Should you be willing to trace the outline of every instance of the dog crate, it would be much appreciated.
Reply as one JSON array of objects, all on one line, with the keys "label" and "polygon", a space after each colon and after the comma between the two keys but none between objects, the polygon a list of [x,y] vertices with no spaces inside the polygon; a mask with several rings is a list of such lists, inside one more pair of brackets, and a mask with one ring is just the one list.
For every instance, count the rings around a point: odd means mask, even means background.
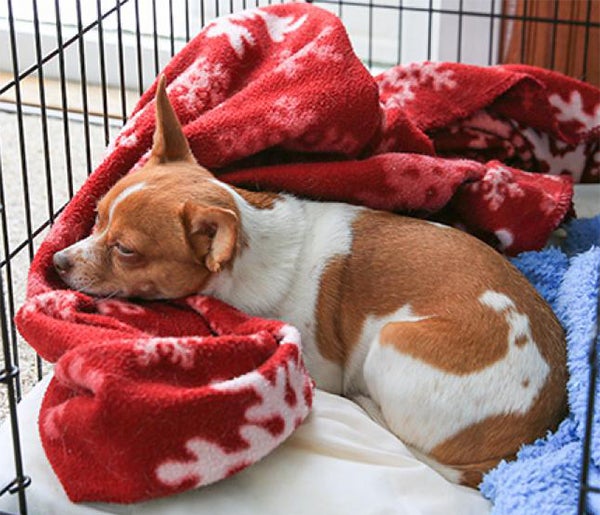
[{"label": "dog crate", "polygon": [[[285,2],[266,0],[89,0],[0,0],[0,199],[0,324],[3,362],[0,371],[0,420],[10,421],[15,468],[13,482],[0,485],[0,496],[18,496],[20,513],[27,513],[27,486],[36,481],[23,466],[17,406],[23,396],[51,367],[36,356],[20,338],[13,322],[16,311],[24,300],[27,268],[53,221],[101,159],[103,152],[125,121],[135,102],[167,62],[191,38],[213,18],[249,8]],[[428,60],[476,64],[525,63],[552,69],[594,84],[600,85],[600,2],[593,0],[324,0],[312,2],[338,15],[346,26],[356,53],[374,74],[399,63]],[[600,493],[600,488],[589,481],[591,431],[594,396],[589,395],[585,446],[580,481],[579,513],[585,513],[586,497]],[[589,391],[593,393],[597,379],[597,348],[590,349],[591,374]]]}]

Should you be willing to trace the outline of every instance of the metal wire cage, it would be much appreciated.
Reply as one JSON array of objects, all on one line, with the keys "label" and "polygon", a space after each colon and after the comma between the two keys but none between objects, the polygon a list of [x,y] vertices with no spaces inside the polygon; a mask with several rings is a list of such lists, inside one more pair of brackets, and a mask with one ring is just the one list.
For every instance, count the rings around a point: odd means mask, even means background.
[{"label": "metal wire cage", "polygon": [[[23,467],[16,405],[29,388],[42,378],[48,366],[29,351],[18,335],[13,321],[16,309],[24,300],[27,267],[51,224],[96,165],[102,153],[124,122],[135,101],[176,51],[213,18],[247,8],[285,2],[265,0],[78,0],[30,1],[0,0],[0,69],[0,213],[0,332],[3,360],[0,370],[0,419],[9,418],[14,458],[14,480],[0,487],[0,495],[18,495],[20,513],[27,513],[26,488],[34,481]],[[511,62],[541,65],[599,85],[598,52],[600,45],[600,2],[593,0],[322,0],[312,2],[339,15],[347,28],[357,54],[373,72],[395,64],[424,60],[464,62],[483,65]],[[600,487],[589,484],[590,446],[595,385],[597,380],[597,348],[591,343],[588,413],[580,481],[579,513],[585,513],[586,496],[600,494]]]}]

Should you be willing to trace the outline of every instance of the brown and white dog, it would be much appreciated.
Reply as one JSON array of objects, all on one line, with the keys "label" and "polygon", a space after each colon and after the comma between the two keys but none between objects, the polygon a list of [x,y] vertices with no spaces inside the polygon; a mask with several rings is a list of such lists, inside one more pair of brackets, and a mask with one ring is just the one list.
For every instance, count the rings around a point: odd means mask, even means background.
[{"label": "brown and white dog", "polygon": [[483,473],[556,425],[566,413],[566,355],[563,331],[551,310],[522,275],[508,261],[477,239],[446,226],[344,204],[312,202],[281,194],[247,192],[224,184],[196,163],[167,96],[163,77],[157,92],[157,125],[151,157],[143,168],[122,178],[98,204],[98,220],[91,236],[55,254],[54,265],[68,286],[91,294],[158,299],[176,298],[198,293],[213,295],[253,315],[281,319],[296,326],[302,334],[306,365],[320,388],[350,397],[375,410],[393,432],[449,479],[475,486]]}]

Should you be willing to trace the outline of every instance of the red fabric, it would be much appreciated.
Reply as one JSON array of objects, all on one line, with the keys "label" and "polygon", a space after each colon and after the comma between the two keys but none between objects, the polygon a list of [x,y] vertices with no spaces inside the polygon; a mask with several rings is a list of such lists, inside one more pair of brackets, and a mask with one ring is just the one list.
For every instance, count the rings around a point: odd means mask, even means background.
[{"label": "red fabric", "polygon": [[44,449],[69,498],[74,501],[132,502],[176,493],[220,480],[258,461],[286,439],[308,414],[314,389],[300,357],[299,336],[295,329],[280,322],[251,318],[216,300],[197,296],[175,303],[134,303],[117,300],[95,300],[81,294],[58,290],[35,296],[20,311],[18,317],[19,330],[44,358],[56,363],[55,374],[44,397],[39,418],[39,428]]},{"label": "red fabric", "polygon": [[[287,4],[249,11],[212,22],[165,67],[168,92],[197,160],[228,182],[253,188],[283,190],[319,200],[337,200],[438,218],[465,228],[510,253],[539,248],[570,210],[572,192],[571,179],[557,175],[566,172],[576,179],[598,180],[598,90],[562,76],[524,67],[490,67],[427,63],[396,67],[373,79],[356,57],[338,18],[311,5]],[[102,301],[65,290],[52,267],[52,254],[87,235],[93,225],[95,204],[119,178],[146,160],[154,132],[154,85],[145,93],[105,159],[60,216],[37,253],[29,274],[28,299],[16,318],[20,332],[43,357],[58,364],[40,414],[41,437],[49,459],[71,499],[126,502],[165,495],[219,479],[259,459],[284,439],[308,412],[312,389],[299,357],[299,341],[295,331],[279,323],[250,318],[214,300],[193,298],[177,303],[134,303],[114,300]],[[556,175],[533,174],[513,167],[527,164],[527,169]]]}]

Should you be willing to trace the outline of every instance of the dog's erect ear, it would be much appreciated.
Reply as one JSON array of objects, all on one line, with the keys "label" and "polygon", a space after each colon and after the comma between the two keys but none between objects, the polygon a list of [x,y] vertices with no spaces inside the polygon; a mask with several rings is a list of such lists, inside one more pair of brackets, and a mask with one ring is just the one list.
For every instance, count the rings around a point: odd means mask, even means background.
[{"label": "dog's erect ear", "polygon": [[195,162],[180,123],[168,98],[166,91],[166,79],[165,75],[161,75],[158,82],[155,101],[156,105],[156,126],[155,130],[151,157],[161,163],[176,161],[184,161]]},{"label": "dog's erect ear", "polygon": [[238,217],[233,211],[224,208],[203,206],[187,201],[183,206],[181,214],[188,243],[194,252],[198,259],[203,259],[208,270],[212,272],[219,272],[225,264],[231,260],[237,246],[238,236]]}]

